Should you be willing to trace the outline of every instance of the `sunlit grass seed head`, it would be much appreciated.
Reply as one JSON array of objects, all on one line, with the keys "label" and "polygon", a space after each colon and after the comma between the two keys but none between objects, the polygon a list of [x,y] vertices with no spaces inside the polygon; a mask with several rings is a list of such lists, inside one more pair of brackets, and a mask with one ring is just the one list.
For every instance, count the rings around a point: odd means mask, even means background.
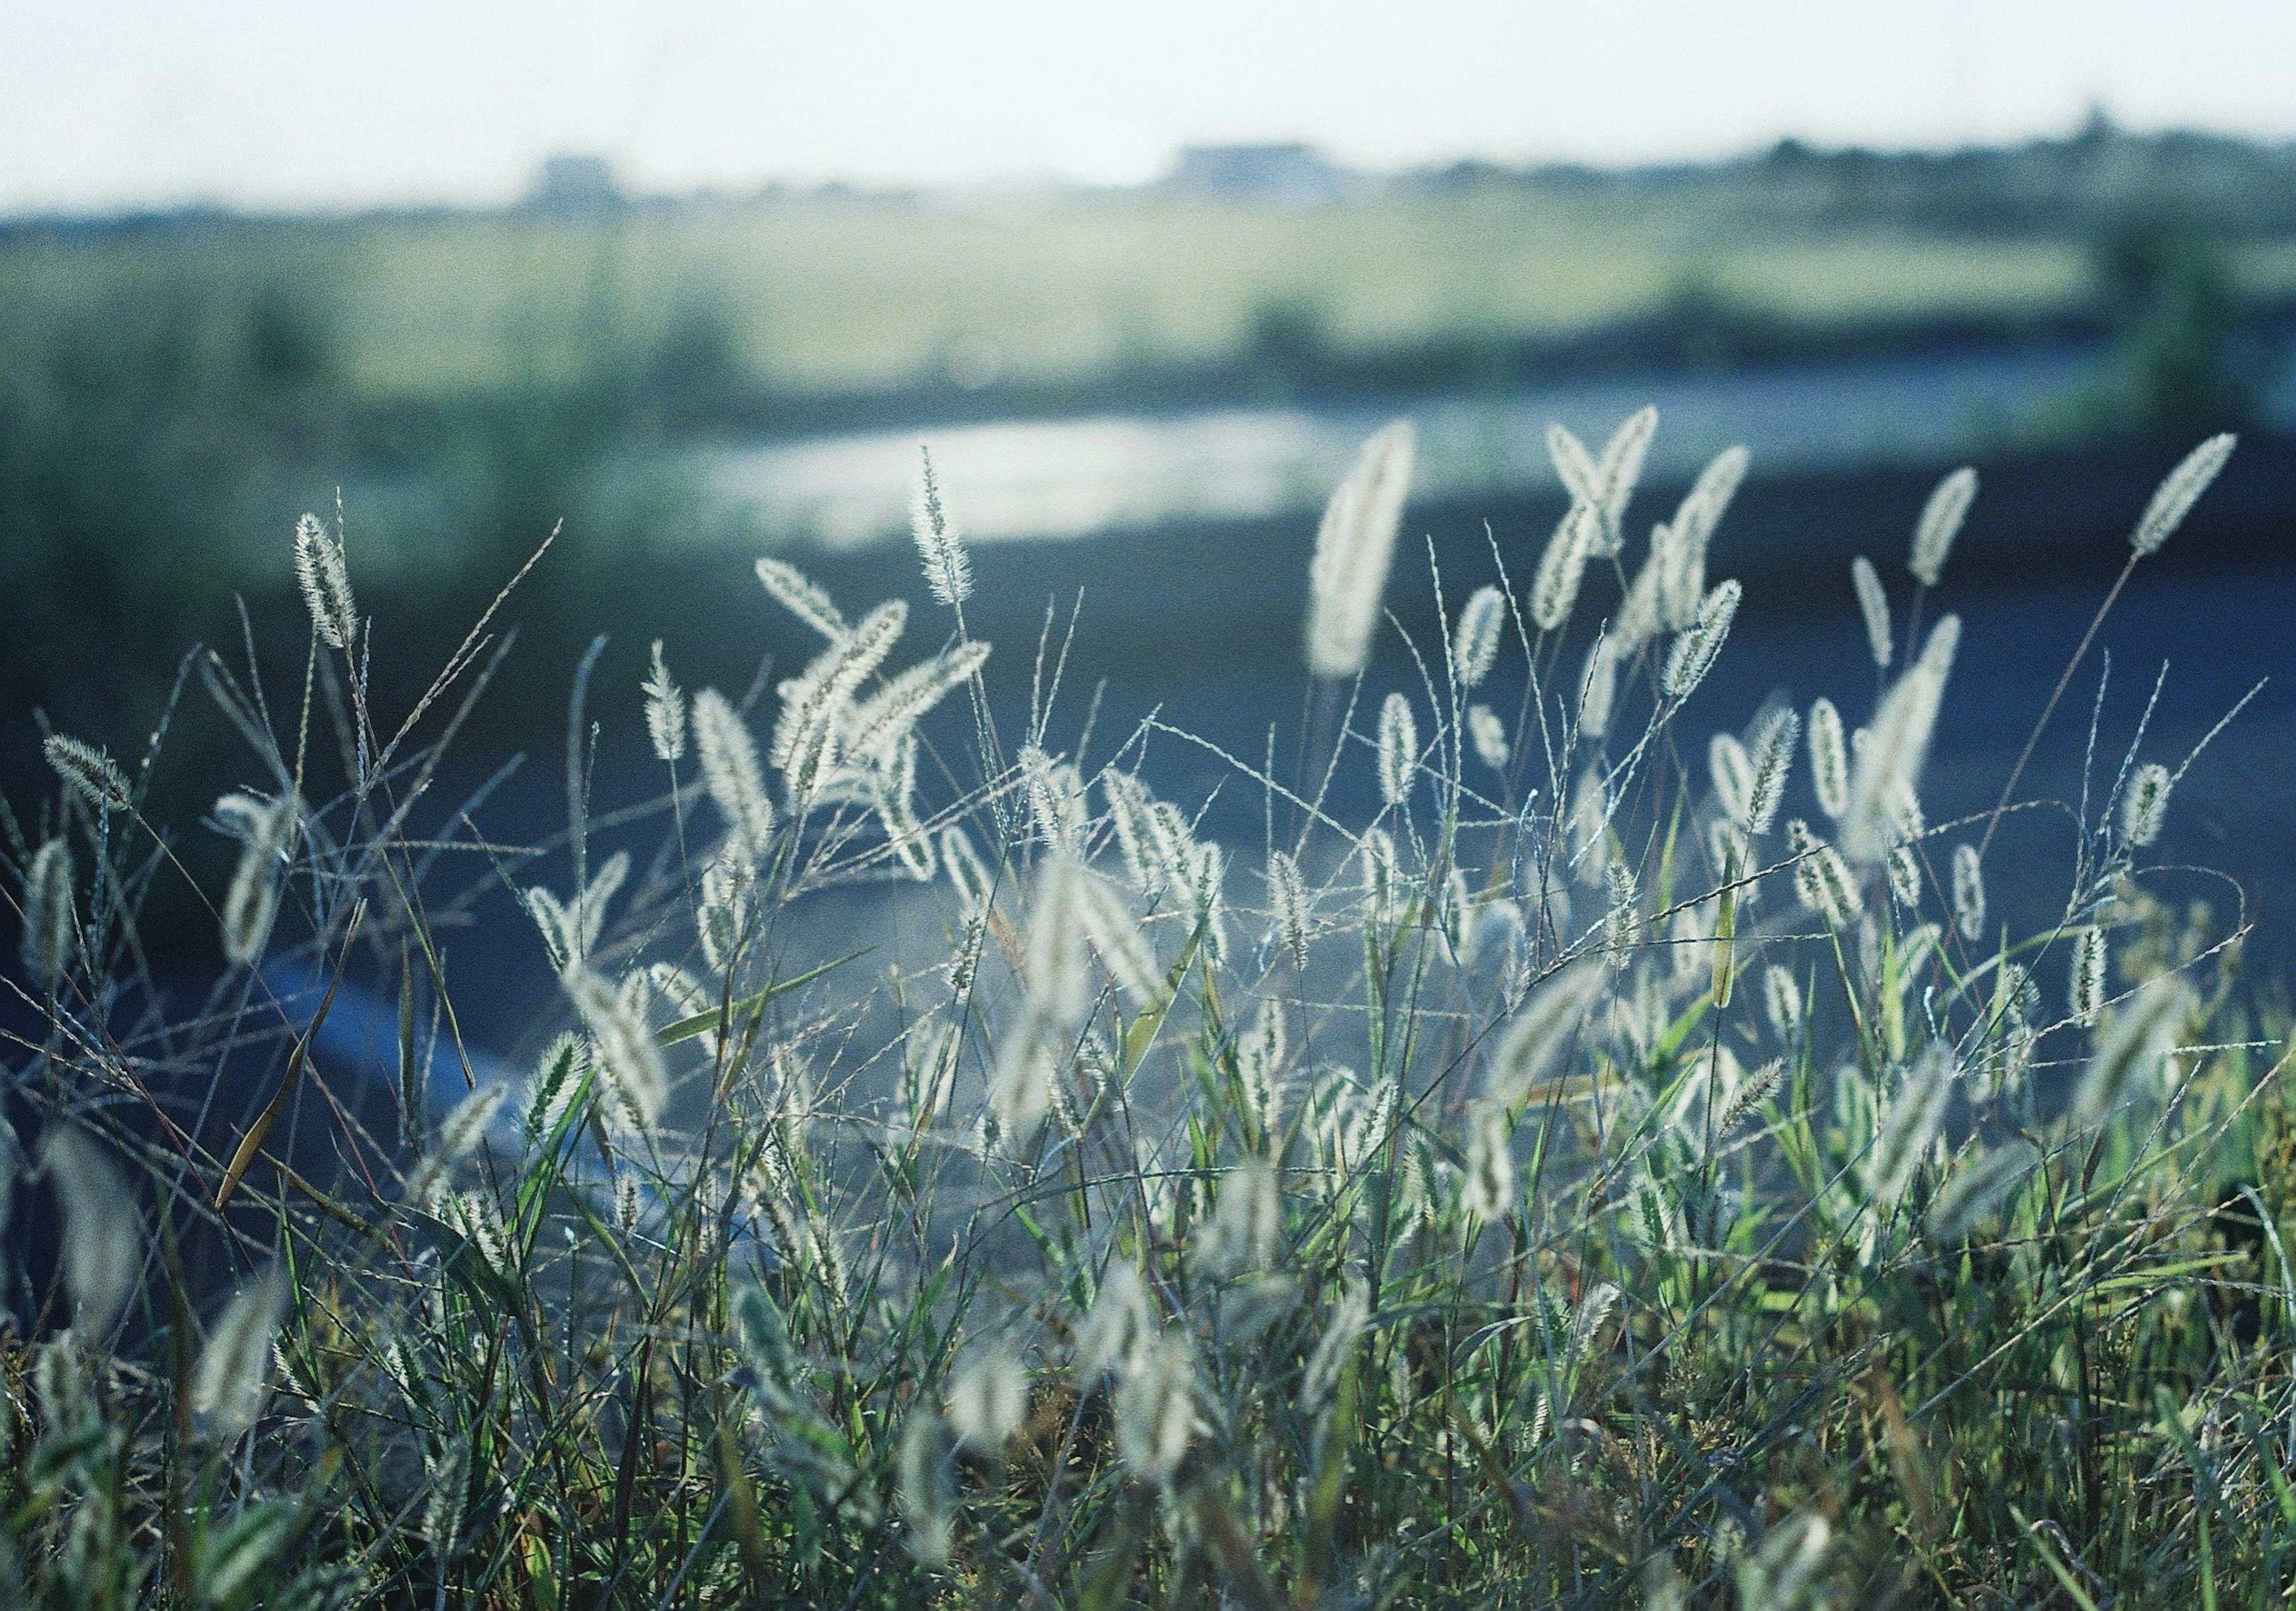
[{"label": "sunlit grass seed head", "polygon": [[1306,969],[1309,948],[1311,903],[1305,881],[1295,858],[1287,852],[1276,851],[1269,855],[1267,874],[1271,908],[1276,930],[1297,969]]},{"label": "sunlit grass seed head", "polygon": [[1774,823],[1790,776],[1800,730],[1800,717],[1789,707],[1780,707],[1765,721],[1756,737],[1746,793],[1743,822],[1747,830],[1757,838],[1767,834]]},{"label": "sunlit grass seed head", "polygon": [[1752,765],[1742,745],[1734,734],[1718,732],[1709,741],[1709,775],[1723,814],[1734,823],[1745,823],[1753,775]]},{"label": "sunlit grass seed head", "polygon": [[48,839],[34,855],[27,871],[23,900],[23,928],[20,942],[21,955],[32,981],[44,993],[53,993],[70,966],[78,949],[72,859],[67,841],[60,838]]},{"label": "sunlit grass seed head", "polygon": [[1409,699],[1401,692],[1390,692],[1382,703],[1377,731],[1378,773],[1382,800],[1390,806],[1400,806],[1408,797],[1417,764],[1419,746],[1415,721]]},{"label": "sunlit grass seed head", "polygon": [[1839,853],[1812,832],[1806,822],[1797,818],[1787,824],[1789,847],[1797,859],[1795,866],[1797,887],[1802,904],[1837,932],[1846,928],[1863,912],[1863,903],[1857,888]]},{"label": "sunlit grass seed head", "polygon": [[562,976],[564,987],[590,1037],[594,1067],[611,1124],[627,1133],[651,1134],[659,1127],[668,1094],[668,1077],[662,1053],[643,1016],[637,995],[646,984],[639,975],[630,981],[638,990],[619,989],[588,968],[574,968]]},{"label": "sunlit grass seed head", "polygon": [[943,1400],[944,1413],[958,1447],[984,1454],[999,1453],[1027,1419],[1029,1391],[1028,1372],[1006,1348],[989,1345],[978,1350],[951,1375]]},{"label": "sunlit grass seed head", "polygon": [[2103,928],[2093,926],[2083,928],[2076,935],[2070,968],[2070,1013],[2075,1022],[2084,1027],[2095,1027],[2102,1011],[2107,987],[2108,939]]},{"label": "sunlit grass seed head", "polygon": [[1470,707],[1466,719],[1471,744],[1481,763],[1495,772],[1505,772],[1511,752],[1505,726],[1501,719],[1488,705],[1476,704]]},{"label": "sunlit grass seed head", "polygon": [[1854,589],[1867,634],[1870,652],[1876,666],[1885,669],[1890,665],[1893,649],[1892,627],[1886,592],[1876,569],[1866,556],[1860,554],[1853,560],[1852,572]]},{"label": "sunlit grass seed head", "polygon": [[127,812],[131,806],[130,789],[125,773],[105,751],[64,734],[53,734],[44,740],[44,753],[52,768],[90,807],[100,811]]},{"label": "sunlit grass seed head", "polygon": [[1848,806],[1841,820],[1843,847],[1854,861],[1874,862],[1904,836],[1906,802],[1915,797],[1918,779],[1929,748],[1961,632],[1958,617],[1948,615],[1938,622],[1922,652],[1882,699],[1870,730],[1871,740],[1857,756],[1851,773]]},{"label": "sunlit grass seed head", "polygon": [[662,640],[652,642],[649,675],[641,686],[650,740],[658,758],[673,764],[684,756],[686,742],[685,707],[682,693],[671,677],[664,658]]},{"label": "sunlit grass seed head", "polygon": [[1821,697],[1811,707],[1808,725],[1808,747],[1814,788],[1821,810],[1838,822],[1849,807],[1849,775],[1843,726],[1839,712],[1830,699]]},{"label": "sunlit grass seed head", "polygon": [[201,1354],[193,1378],[193,1409],[204,1419],[219,1443],[234,1443],[260,1415],[268,1389],[273,1345],[290,1293],[284,1272],[275,1265],[234,1294]]},{"label": "sunlit grass seed head", "polygon": [[921,449],[921,471],[913,503],[912,532],[922,560],[928,586],[939,602],[951,608],[960,605],[972,594],[973,580],[967,551],[960,533],[947,514],[929,449]]},{"label": "sunlit grass seed head", "polygon": [[693,696],[693,729],[709,793],[730,830],[730,839],[747,866],[754,871],[763,866],[769,855],[775,814],[767,790],[755,742],[738,712],[719,691],[707,687]]},{"label": "sunlit grass seed head", "polygon": [[348,650],[357,635],[358,619],[340,529],[331,534],[315,515],[307,512],[299,520],[293,538],[293,559],[297,580],[315,626],[322,639],[339,650]]},{"label": "sunlit grass seed head", "polygon": [[1534,625],[1543,633],[1558,631],[1572,615],[1592,548],[1602,529],[1600,513],[1587,504],[1574,504],[1556,525],[1534,575],[1529,609]]},{"label": "sunlit grass seed head", "polygon": [[1472,689],[1480,686],[1488,676],[1496,663],[1508,615],[1505,599],[1496,587],[1485,585],[1470,596],[1460,615],[1453,640],[1453,671],[1461,687]]},{"label": "sunlit grass seed head", "polygon": [[2041,1154],[2030,1141],[2019,1136],[1966,1159],[1944,1183],[1931,1202],[1925,1218],[1924,1235],[1941,1247],[1959,1244],[1999,1207],[2005,1198],[2042,1164]]},{"label": "sunlit grass seed head", "polygon": [[65,1123],[50,1126],[42,1145],[41,1167],[57,1203],[62,1226],[62,1257],[65,1289],[71,1304],[73,1336],[91,1346],[100,1346],[110,1335],[132,1295],[144,1255],[142,1222],[127,1182],[105,1149]]},{"label": "sunlit grass seed head", "polygon": [[1677,701],[1687,699],[1700,684],[1718,657],[1728,634],[1742,596],[1741,585],[1734,579],[1726,579],[1709,592],[1702,601],[1693,623],[1677,634],[1668,655],[1661,683],[1666,695]]},{"label": "sunlit grass seed head", "polygon": [[[242,835],[242,850],[221,910],[221,939],[226,958],[236,966],[251,965],[263,953],[275,918],[282,866],[292,855],[292,844],[299,816],[299,803],[291,793],[283,793],[277,800],[259,801],[247,795],[229,796],[217,802],[216,817],[236,824]],[[241,801],[240,806],[226,812],[226,800]]]},{"label": "sunlit grass seed head", "polygon": [[1956,926],[1963,938],[1974,943],[1982,938],[1986,912],[1986,894],[1980,862],[1976,846],[1964,844],[1956,846],[1952,857],[1952,887]]},{"label": "sunlit grass seed head", "polygon": [[1590,648],[1581,678],[1578,709],[1578,729],[1584,736],[1599,740],[1607,735],[1615,702],[1620,657],[1611,639],[1603,636]]},{"label": "sunlit grass seed head", "polygon": [[2120,828],[2122,842],[2132,846],[2149,846],[2158,838],[2164,825],[2174,779],[2167,767],[2155,762],[2140,765],[2131,776],[2122,798]]},{"label": "sunlit grass seed head", "polygon": [[832,644],[840,640],[851,630],[831,596],[793,565],[767,556],[755,561],[755,573],[769,595]]},{"label": "sunlit grass seed head", "polygon": [[1410,421],[1398,419],[1367,439],[1352,470],[1330,499],[1318,530],[1311,571],[1311,595],[1307,632],[1308,664],[1315,676],[1338,679],[1357,675],[1366,663],[1390,569],[1415,456],[1415,431]]},{"label": "sunlit grass seed head", "polygon": [[1281,1189],[1275,1169],[1266,1157],[1253,1155],[1234,1167],[1221,1179],[1211,1218],[1201,1229],[1192,1251],[1201,1266],[1217,1280],[1273,1267],[1283,1247],[1283,1226]]},{"label": "sunlit grass seed head", "polygon": [[1140,1480],[1155,1484],[1167,1484],[1176,1476],[1204,1425],[1199,1404],[1199,1374],[1194,1348],[1185,1333],[1172,1329],[1136,1351],[1120,1378],[1116,1397],[1117,1448],[1124,1465]]},{"label": "sunlit grass seed head", "polygon": [[1890,896],[1900,907],[1909,912],[1918,910],[1922,896],[1922,871],[1919,860],[1910,844],[1900,843],[1892,846],[1884,857],[1884,871]]},{"label": "sunlit grass seed head", "polygon": [[1513,1150],[1513,1127],[1505,1107],[1485,1100],[1470,1109],[1466,1165],[1460,1199],[1461,1212],[1485,1221],[1498,1220],[1515,1206],[1516,1180]]},{"label": "sunlit grass seed head", "polygon": [[1894,1207],[1906,1190],[1942,1123],[1958,1070],[1950,1048],[1934,1041],[1916,1058],[1890,1098],[1864,1170],[1869,1201],[1884,1213]]},{"label": "sunlit grass seed head", "polygon": [[2094,1051],[2068,1110],[2067,1120],[2076,1131],[2096,1125],[2111,1116],[2134,1092],[2155,1085],[2193,1005],[2190,985],[2173,973],[2152,977],[2104,1017],[2095,1038]]},{"label": "sunlit grass seed head", "polygon": [[2152,555],[2173,535],[2226,464],[2237,443],[2236,436],[2227,433],[2212,437],[2192,450],[2158,487],[2132,533],[2130,542],[2135,556]]},{"label": "sunlit grass seed head", "polygon": [[1978,489],[1979,478],[1974,468],[1961,467],[1942,478],[1927,501],[1918,520],[1908,554],[1908,571],[1925,587],[1936,587],[1953,544]]}]

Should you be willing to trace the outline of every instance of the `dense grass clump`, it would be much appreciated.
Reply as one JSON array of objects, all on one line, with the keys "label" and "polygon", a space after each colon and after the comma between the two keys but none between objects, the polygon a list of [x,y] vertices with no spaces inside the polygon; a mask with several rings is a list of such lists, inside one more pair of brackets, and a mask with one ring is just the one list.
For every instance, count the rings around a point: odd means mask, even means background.
[{"label": "dense grass clump", "polygon": [[[150,985],[135,918],[176,855],[140,813],[160,747],[132,766],[59,735],[53,800],[5,820],[38,1036],[13,1048],[5,1207],[37,1177],[63,1228],[56,1269],[11,1271],[0,1485],[0,1599],[60,1606],[2076,1605],[2166,1591],[2226,1607],[2276,1604],[2296,1561],[2296,1280],[2283,1243],[2296,1152],[2281,1034],[2234,994],[2236,949],[2151,893],[2179,773],[2130,743],[2071,804],[2061,918],[2021,936],[1988,919],[1986,857],[2005,813],[1930,823],[1919,794],[1960,624],[1922,617],[1975,482],[1952,478],[1922,522],[1910,609],[1858,569],[1880,695],[1756,711],[1719,732],[1696,702],[1741,596],[1707,564],[1745,455],[1720,458],[1628,574],[1624,517],[1655,418],[1643,414],[1600,452],[1555,433],[1572,509],[1519,586],[1501,555],[1402,688],[1365,677],[1411,463],[1408,426],[1382,431],[1333,501],[1317,543],[1310,715],[1289,766],[1222,757],[1265,806],[1261,844],[1217,843],[1150,779],[1153,722],[1110,746],[1053,729],[1063,653],[1043,645],[1027,731],[1000,731],[962,612],[972,585],[953,512],[928,479],[918,539],[947,623],[920,657],[898,601],[858,615],[778,560],[758,579],[822,643],[771,699],[678,688],[674,645],[613,700],[577,682],[564,837],[542,847],[489,842],[475,801],[443,838],[408,827],[487,666],[484,621],[420,705],[392,719],[367,703],[369,638],[339,535],[312,520],[295,541],[315,629],[298,691],[209,657],[204,684],[252,747],[251,774],[212,814],[242,853],[212,903],[230,969],[188,1013]],[[494,1075],[462,1045],[444,951],[470,914],[469,857],[515,888],[564,987],[558,1030],[522,1077]],[[663,776],[654,813],[593,821],[586,771],[591,708],[645,727]],[[396,1000],[382,1091],[359,1095],[318,1047],[339,988]],[[2201,448],[2137,524],[2131,565],[2165,541],[2230,446]],[[659,847],[637,860],[600,837],[649,819]]]}]

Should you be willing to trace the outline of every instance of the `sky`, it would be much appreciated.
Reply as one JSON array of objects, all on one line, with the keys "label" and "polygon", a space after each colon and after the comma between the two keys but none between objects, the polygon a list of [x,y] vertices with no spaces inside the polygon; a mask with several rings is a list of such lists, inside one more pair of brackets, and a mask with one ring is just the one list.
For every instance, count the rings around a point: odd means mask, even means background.
[{"label": "sky", "polygon": [[2129,128],[2194,127],[2276,139],[2296,138],[2296,0],[26,0],[0,7],[0,213],[90,212],[201,201],[266,210],[508,200],[554,151],[603,155],[635,189],[668,192],[838,179],[871,186],[1148,179],[1185,143],[1303,139],[1373,170],[1477,158],[1628,163],[1737,155],[1790,134],[1816,143],[1927,149],[2069,132],[2094,104]]}]

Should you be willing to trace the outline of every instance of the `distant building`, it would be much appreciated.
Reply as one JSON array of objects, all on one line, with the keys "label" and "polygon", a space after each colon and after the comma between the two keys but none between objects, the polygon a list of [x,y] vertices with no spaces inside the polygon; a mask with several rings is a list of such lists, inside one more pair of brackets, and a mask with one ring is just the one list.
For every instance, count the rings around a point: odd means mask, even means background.
[{"label": "distant building", "polygon": [[601,156],[580,154],[561,154],[549,157],[542,165],[528,193],[527,206],[537,210],[557,212],[581,212],[603,210],[620,205],[626,198],[610,163]]},{"label": "distant building", "polygon": [[1166,182],[1171,189],[1199,194],[1238,197],[1296,206],[1340,200],[1351,187],[1354,176],[1305,143],[1188,146],[1182,149]]}]

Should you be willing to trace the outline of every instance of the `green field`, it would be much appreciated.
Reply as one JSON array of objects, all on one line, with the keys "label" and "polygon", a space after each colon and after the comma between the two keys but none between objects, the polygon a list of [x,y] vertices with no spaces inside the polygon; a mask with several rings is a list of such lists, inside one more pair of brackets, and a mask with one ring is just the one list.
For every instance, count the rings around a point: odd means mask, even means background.
[{"label": "green field", "polygon": [[[945,199],[806,197],[662,204],[572,217],[517,213],[289,220],[188,220],[163,228],[19,233],[0,247],[0,340],[13,348],[90,307],[174,295],[267,298],[320,326],[340,380],[357,399],[435,398],[578,374],[601,351],[679,351],[784,397],[880,392],[966,380],[1065,385],[1109,375],[1245,363],[1271,329],[1291,329],[1339,353],[1562,339],[1693,306],[1819,332],[1958,320],[2013,324],[2079,315],[2094,298],[2091,243],[2075,232],[1987,233],[1750,209],[1729,185],[1700,197],[1518,185],[1455,192],[1393,191],[1324,207],[1285,209],[1145,192]],[[2232,275],[2243,296],[2277,298],[2296,289],[2296,240],[2263,237],[2228,249]]]}]

